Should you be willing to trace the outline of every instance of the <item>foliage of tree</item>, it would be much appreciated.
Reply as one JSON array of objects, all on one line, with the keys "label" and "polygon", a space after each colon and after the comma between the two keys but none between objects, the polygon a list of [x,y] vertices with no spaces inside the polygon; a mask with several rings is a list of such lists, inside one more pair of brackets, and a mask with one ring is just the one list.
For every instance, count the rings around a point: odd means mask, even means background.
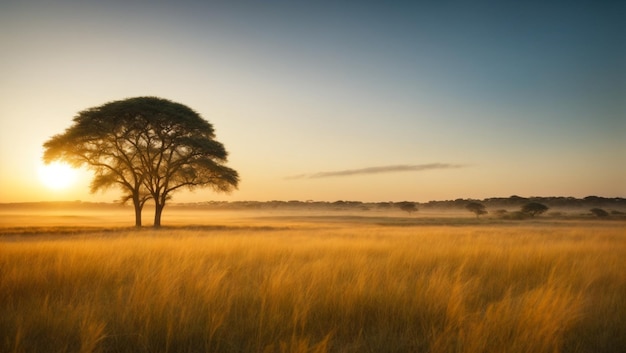
[{"label": "foliage of tree", "polygon": [[124,193],[122,201],[132,200],[135,211],[135,225],[141,227],[141,211],[146,201],[152,199],[155,203],[154,227],[160,226],[162,211],[171,194],[182,189],[193,189],[199,187],[210,187],[217,191],[226,192],[236,189],[239,179],[237,172],[226,166],[227,153],[223,145],[215,139],[213,126],[187,106],[157,97],[138,97],[112,102],[80,112],[73,120],[73,124],[62,134],[55,135],[44,143],[44,161],[64,160],[74,166],[86,166],[95,173],[90,187],[92,192],[118,186]]},{"label": "foliage of tree", "polygon": [[521,211],[523,213],[531,216],[532,218],[533,216],[542,214],[547,211],[549,207],[543,204],[536,202],[531,202],[522,206]]},{"label": "foliage of tree", "polygon": [[467,210],[475,214],[477,219],[481,215],[487,214],[488,213],[485,206],[481,203],[477,202],[469,202],[465,207]]},{"label": "foliage of tree", "polygon": [[404,211],[409,213],[410,216],[413,212],[417,212],[418,210],[417,204],[413,202],[405,201],[401,202],[398,202],[397,205],[400,209]]},{"label": "foliage of tree", "polygon": [[609,215],[609,213],[603,209],[599,208],[593,208],[589,211],[595,216],[601,218],[608,217]]}]

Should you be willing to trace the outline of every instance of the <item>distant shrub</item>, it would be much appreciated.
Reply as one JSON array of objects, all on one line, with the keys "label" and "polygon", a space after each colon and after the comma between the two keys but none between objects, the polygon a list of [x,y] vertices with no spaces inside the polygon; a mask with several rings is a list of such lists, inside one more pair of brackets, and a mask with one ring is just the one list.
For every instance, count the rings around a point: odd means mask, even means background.
[{"label": "distant shrub", "polygon": [[398,202],[397,205],[400,209],[408,213],[409,213],[410,216],[412,212],[417,212],[418,210],[417,204],[413,202],[404,201],[402,202]]},{"label": "distant shrub", "polygon": [[559,217],[563,216],[563,213],[558,211],[556,211],[548,213],[549,216],[555,217]]},{"label": "distant shrub", "polygon": [[601,218],[608,217],[609,215],[609,213],[603,209],[599,208],[593,208],[589,211],[595,216]]},{"label": "distant shrub", "polygon": [[487,214],[486,208],[483,204],[476,202],[469,202],[465,207],[467,210],[475,214],[477,219],[481,215]]},{"label": "distant shrub", "polygon": [[526,214],[532,217],[542,214],[547,211],[549,207],[543,204],[536,202],[532,202],[522,206],[521,212]]},{"label": "distant shrub", "polygon": [[615,210],[612,210],[611,213],[611,215],[621,216],[622,215],[626,215],[626,213],[624,212],[619,211]]}]

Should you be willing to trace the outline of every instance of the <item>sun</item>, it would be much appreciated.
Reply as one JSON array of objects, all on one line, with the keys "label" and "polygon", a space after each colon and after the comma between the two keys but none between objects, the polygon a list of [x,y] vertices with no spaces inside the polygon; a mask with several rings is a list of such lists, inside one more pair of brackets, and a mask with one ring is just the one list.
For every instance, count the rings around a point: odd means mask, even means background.
[{"label": "sun", "polygon": [[60,190],[65,189],[74,184],[77,177],[77,171],[66,164],[61,162],[53,162],[47,165],[43,164],[39,166],[38,171],[39,177],[42,183],[47,187],[54,190]]}]

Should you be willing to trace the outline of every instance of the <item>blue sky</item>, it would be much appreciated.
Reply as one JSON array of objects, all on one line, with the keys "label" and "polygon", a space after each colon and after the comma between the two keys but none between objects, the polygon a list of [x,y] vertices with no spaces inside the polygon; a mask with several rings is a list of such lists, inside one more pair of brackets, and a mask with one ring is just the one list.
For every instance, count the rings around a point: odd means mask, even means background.
[{"label": "blue sky", "polygon": [[[126,97],[153,95],[171,99],[190,106],[214,125],[219,139],[230,152],[230,166],[241,172],[241,189],[230,195],[214,195],[208,190],[179,194],[174,201],[303,199],[380,201],[409,199],[418,200],[519,195],[626,196],[626,51],[625,4],[607,1],[531,2],[492,1],[482,2],[431,1],[404,2],[330,1],[247,1],[106,2],[53,0],[49,1],[6,1],[0,4],[0,44],[3,48],[0,90],[0,202],[46,199],[114,200],[117,193],[87,195],[88,173],[70,190],[53,192],[33,186],[39,182],[31,177],[40,157],[42,142],[69,126],[77,111]],[[323,173],[334,177],[305,178]]]}]

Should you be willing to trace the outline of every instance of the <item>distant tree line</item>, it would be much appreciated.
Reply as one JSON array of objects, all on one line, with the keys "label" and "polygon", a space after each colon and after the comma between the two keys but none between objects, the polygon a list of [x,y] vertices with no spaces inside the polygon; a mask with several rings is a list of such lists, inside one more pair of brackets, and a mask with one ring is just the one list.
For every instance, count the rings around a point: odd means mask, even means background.
[{"label": "distant tree line", "polygon": [[519,208],[527,203],[535,202],[547,205],[551,208],[559,208],[588,209],[596,207],[601,208],[626,208],[626,198],[617,197],[613,198],[609,198],[594,196],[588,196],[584,198],[564,197],[522,197],[514,195],[507,198],[487,198],[482,200],[476,199],[461,199],[437,201],[431,201],[421,204],[422,208],[426,209],[431,208],[454,208],[461,209],[465,208],[468,202],[478,202],[490,209],[506,209]]},{"label": "distant tree line", "polygon": [[[355,211],[373,211],[406,212],[410,215],[421,210],[453,210],[468,211],[479,217],[486,215],[493,217],[513,219],[521,219],[539,215],[550,210],[553,215],[555,210],[570,209],[583,213],[601,218],[615,216],[626,216],[626,198],[611,198],[589,197],[581,199],[562,197],[550,197],[522,198],[514,195],[510,198],[490,198],[482,200],[468,199],[461,199],[442,201],[433,201],[422,203],[409,201],[393,202],[368,202],[340,200],[331,202],[325,201],[276,200],[270,201],[209,201],[189,203],[172,203],[169,207],[174,209],[221,210],[305,210],[312,211],[316,210]],[[75,201],[69,202],[50,202],[12,203],[0,204],[0,209],[15,209],[19,208],[30,209],[105,209],[124,207],[116,203],[99,203]],[[541,212],[529,210],[523,211],[524,206],[533,203],[545,205],[548,209]]]},{"label": "distant tree line", "polygon": [[520,209],[523,205],[533,202],[541,203],[552,209],[569,208],[573,209],[588,210],[592,208],[617,209],[626,209],[626,198],[607,198],[592,196],[581,199],[570,197],[533,197],[527,198],[516,196],[512,196],[508,198],[462,199],[422,202],[403,201],[399,202],[366,202],[341,200],[335,201],[293,200],[285,201],[281,200],[265,201],[211,201],[173,205],[172,207],[180,206],[191,207],[221,209],[323,209],[346,210],[382,210],[401,209],[400,205],[409,202],[415,203],[416,207],[424,210],[433,209],[450,209],[465,210],[468,203],[475,202],[482,204],[486,209],[493,210],[504,209],[515,210]]}]

